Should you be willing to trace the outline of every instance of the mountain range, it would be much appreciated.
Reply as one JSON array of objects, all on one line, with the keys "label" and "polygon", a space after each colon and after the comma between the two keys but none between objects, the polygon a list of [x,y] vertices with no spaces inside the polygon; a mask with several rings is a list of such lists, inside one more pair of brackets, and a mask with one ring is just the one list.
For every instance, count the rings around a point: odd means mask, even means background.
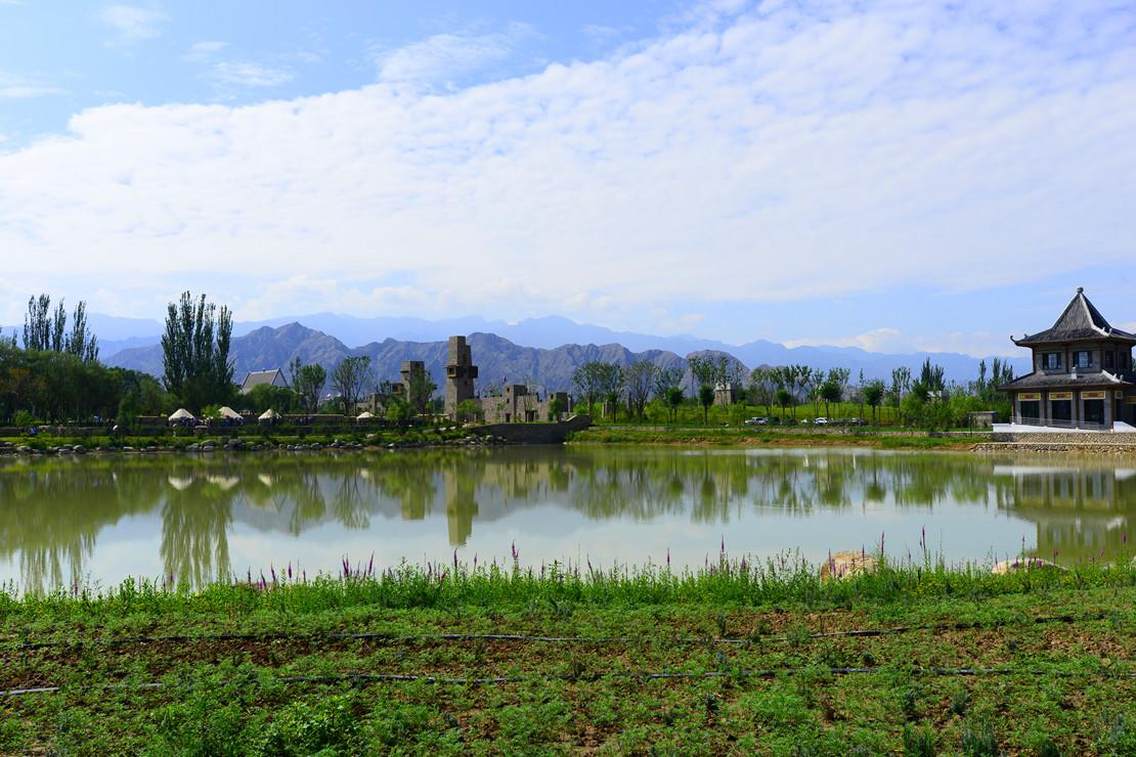
[{"label": "mountain range", "polygon": [[[552,390],[570,389],[573,370],[587,361],[600,360],[626,365],[644,359],[663,367],[687,369],[686,355],[702,352],[726,352],[746,366],[804,364],[818,369],[849,368],[854,382],[862,370],[866,378],[889,379],[892,369],[903,365],[916,370],[926,357],[944,367],[947,378],[965,382],[976,377],[978,358],[954,353],[880,354],[854,348],[818,347],[790,347],[764,340],[735,345],[689,337],[662,337],[611,331],[602,327],[582,325],[560,318],[544,318],[510,324],[473,319],[434,321],[415,319],[358,319],[325,314],[307,318],[308,323],[236,324],[230,353],[238,383],[248,371],[285,367],[294,357],[330,369],[347,355],[368,355],[377,379],[396,379],[402,360],[423,360],[438,385],[442,383],[446,350],[445,337],[451,334],[468,334],[474,358],[480,369],[479,386],[528,381]],[[163,354],[155,336],[149,344],[136,344],[111,352],[113,342],[103,341],[103,358],[107,363],[161,375]],[[388,337],[351,348],[341,334],[380,333],[386,326]],[[491,325],[509,335],[476,330],[478,325]],[[1029,370],[1024,360],[1014,364],[1018,373]],[[312,321],[325,328],[312,328]],[[528,346],[516,343],[524,338]]]},{"label": "mountain range", "polygon": [[[685,366],[683,356],[703,351],[726,352],[750,368],[760,365],[803,364],[822,369],[849,368],[855,381],[861,370],[866,378],[888,379],[893,369],[902,365],[916,370],[926,357],[943,367],[947,379],[963,382],[975,378],[979,358],[957,353],[877,353],[850,347],[805,346],[790,348],[770,340],[756,340],[738,346],[688,335],[661,336],[614,330],[554,316],[528,319],[516,323],[473,317],[434,320],[406,317],[361,318],[329,313],[234,323],[233,355],[238,379],[248,370],[283,367],[295,356],[330,367],[348,354],[369,354],[380,378],[394,378],[403,359],[422,359],[440,371],[445,339],[452,334],[475,334],[475,361],[480,364],[483,383],[529,378],[550,388],[566,388],[575,365],[596,358],[621,362],[644,358],[670,365]],[[109,364],[139,369],[159,376],[161,372],[160,336],[164,326],[157,320],[113,317],[92,313],[88,321],[100,341],[102,359]],[[1016,373],[1028,372],[1028,359],[1011,359]],[[21,330],[12,326],[0,328],[2,334]]]}]

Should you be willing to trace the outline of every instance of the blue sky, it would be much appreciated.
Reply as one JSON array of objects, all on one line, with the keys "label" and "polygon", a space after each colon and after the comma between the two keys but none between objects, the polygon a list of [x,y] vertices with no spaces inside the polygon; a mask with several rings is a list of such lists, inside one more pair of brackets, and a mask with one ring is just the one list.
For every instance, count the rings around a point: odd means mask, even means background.
[{"label": "blue sky", "polygon": [[978,354],[1011,351],[1006,335],[1046,327],[1080,284],[1116,324],[1136,327],[1136,275],[1136,7],[1106,0],[934,3],[920,2],[553,2],[118,3],[0,0],[0,322],[17,322],[28,293],[46,290],[112,315],[157,317],[180,289],[205,290],[247,319],[326,310],[362,315],[526,317],[555,314],[615,328],[716,338],[855,345],[886,351],[948,349]]}]

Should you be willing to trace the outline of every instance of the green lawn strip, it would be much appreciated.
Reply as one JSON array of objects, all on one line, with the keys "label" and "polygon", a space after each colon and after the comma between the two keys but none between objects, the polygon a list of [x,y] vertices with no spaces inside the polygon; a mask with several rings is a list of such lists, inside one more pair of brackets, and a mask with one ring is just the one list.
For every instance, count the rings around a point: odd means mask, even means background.
[{"label": "green lawn strip", "polygon": [[694,428],[677,426],[668,428],[652,427],[637,428],[632,426],[615,427],[596,426],[572,435],[570,443],[576,445],[600,444],[635,445],[771,446],[780,447],[804,447],[811,446],[842,447],[861,446],[888,449],[968,449],[976,444],[991,441],[990,434],[977,433],[960,436],[932,436],[923,431],[894,431],[880,432],[875,430],[857,429],[835,432],[801,430],[797,431],[762,430],[749,428]]}]

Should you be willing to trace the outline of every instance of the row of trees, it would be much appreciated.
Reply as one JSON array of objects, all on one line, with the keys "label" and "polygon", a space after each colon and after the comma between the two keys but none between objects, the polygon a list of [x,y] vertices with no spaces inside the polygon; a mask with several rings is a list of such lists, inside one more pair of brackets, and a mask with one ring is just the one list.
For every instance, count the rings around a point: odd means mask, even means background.
[{"label": "row of trees", "polygon": [[599,361],[591,361],[580,366],[574,371],[572,382],[577,398],[584,402],[589,412],[598,400],[604,402],[606,415],[614,416],[617,408],[622,401],[626,401],[629,413],[635,418],[642,418],[647,404],[653,397],[665,403],[669,409],[673,418],[684,398],[682,386],[683,372],[676,368],[664,368],[647,361],[637,361],[624,368],[618,364]]},{"label": "row of trees", "polygon": [[[862,370],[855,385],[851,381],[851,371],[846,368],[818,369],[803,365],[760,366],[747,374],[741,364],[726,354],[702,353],[687,358],[692,400],[702,407],[703,421],[707,422],[709,409],[719,398],[764,407],[767,416],[779,408],[781,418],[796,417],[799,405],[812,403],[814,415],[830,415],[834,405],[851,402],[859,405],[859,417],[879,422],[881,406],[890,405],[901,422],[913,425],[948,426],[965,422],[967,413],[988,408],[1003,416],[1008,413],[1009,399],[997,388],[1014,379],[1010,363],[995,358],[990,372],[982,360],[976,381],[963,384],[946,382],[943,368],[926,359],[916,376],[907,366],[893,369],[889,383],[879,379],[865,380]],[[655,401],[666,407],[671,421],[676,420],[678,408],[688,401],[683,388],[684,372],[678,368],[665,369],[643,360],[624,367],[614,363],[595,361],[580,366],[573,375],[573,386],[578,398],[590,408],[598,401],[604,402],[604,415],[611,417],[622,404],[630,418],[644,418],[648,403]]]},{"label": "row of trees", "polygon": [[97,339],[88,328],[85,302],[79,302],[72,314],[70,331],[64,301],[60,300],[54,311],[51,306],[51,297],[45,293],[29,298],[23,330],[23,346],[26,351],[64,353],[72,355],[86,362],[95,362],[98,358],[98,346]]},{"label": "row of trees", "polygon": [[161,413],[171,405],[171,398],[158,381],[145,373],[103,366],[98,360],[98,340],[89,328],[84,301],[77,304],[69,318],[62,300],[53,309],[50,295],[42,294],[29,298],[22,337],[22,346],[16,335],[0,340],[0,422],[24,426],[39,420],[58,422],[94,419],[122,419],[148,413]]}]

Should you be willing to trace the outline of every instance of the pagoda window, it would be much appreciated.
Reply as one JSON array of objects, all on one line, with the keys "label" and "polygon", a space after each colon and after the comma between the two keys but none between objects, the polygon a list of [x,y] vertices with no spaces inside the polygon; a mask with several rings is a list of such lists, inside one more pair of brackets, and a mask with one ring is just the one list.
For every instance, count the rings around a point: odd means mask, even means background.
[{"label": "pagoda window", "polygon": [[1045,370],[1059,370],[1061,367],[1061,354],[1057,352],[1049,352],[1042,355],[1042,368]]},{"label": "pagoda window", "polygon": [[1075,368],[1088,368],[1092,366],[1092,351],[1075,351],[1073,354],[1073,363]]}]

